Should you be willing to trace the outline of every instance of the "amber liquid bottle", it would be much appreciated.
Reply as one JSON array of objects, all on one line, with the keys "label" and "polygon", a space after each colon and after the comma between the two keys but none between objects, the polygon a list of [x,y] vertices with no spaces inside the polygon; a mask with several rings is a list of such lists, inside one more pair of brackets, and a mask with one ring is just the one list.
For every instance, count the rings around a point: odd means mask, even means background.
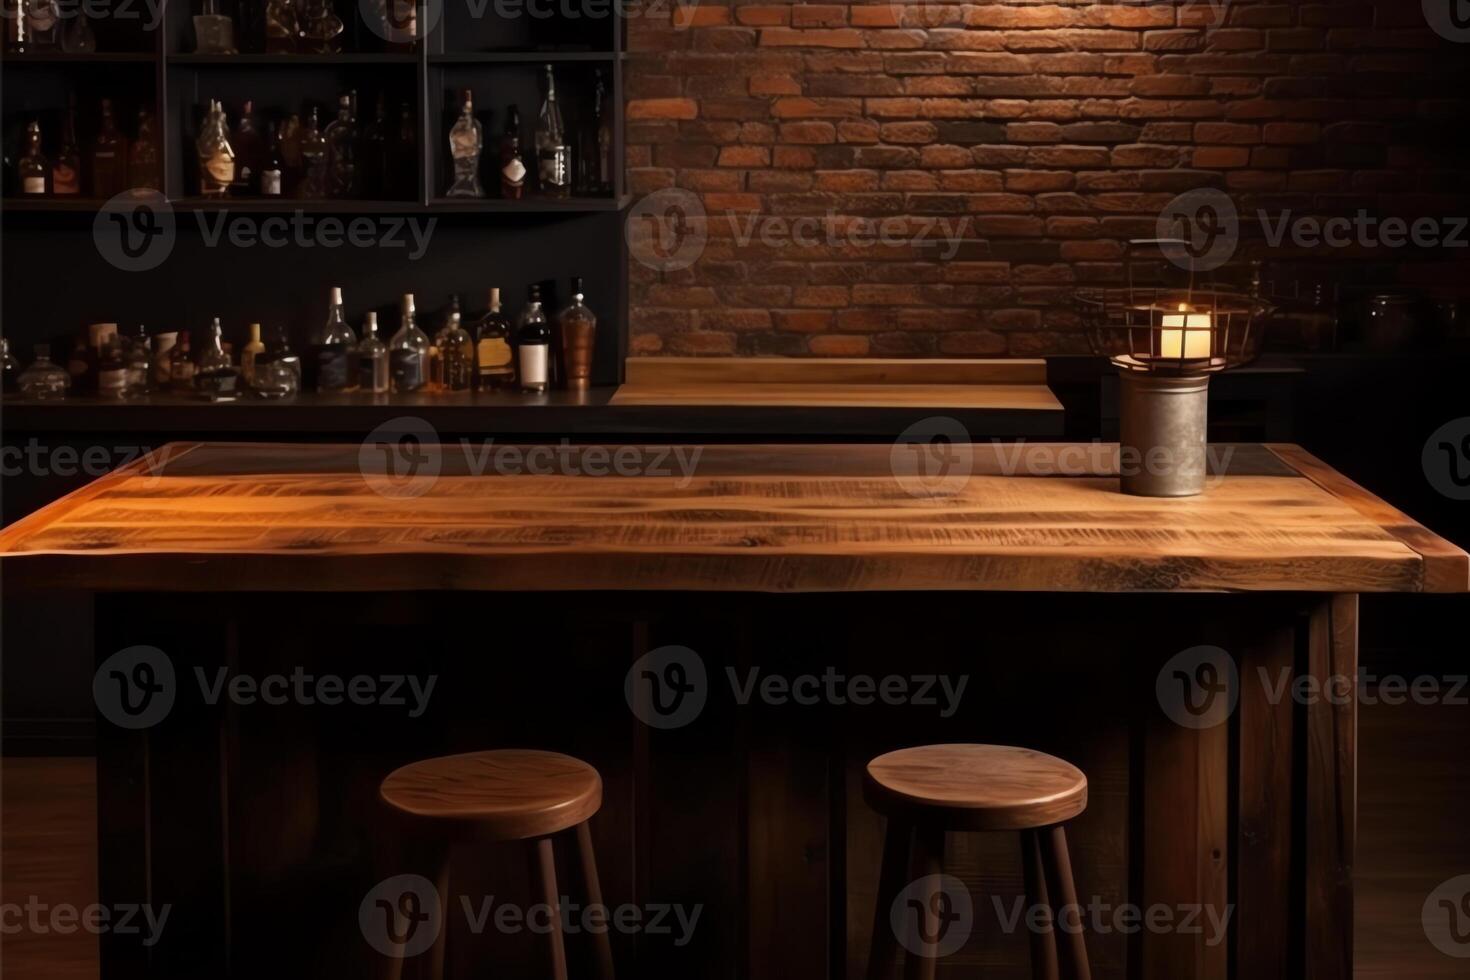
[{"label": "amber liquid bottle", "polygon": [[107,200],[127,188],[127,142],[116,126],[111,99],[103,99],[101,103],[101,119],[98,132],[90,153],[92,197]]},{"label": "amber liquid bottle", "polygon": [[76,196],[81,194],[81,155],[76,136],[76,109],[75,98],[71,97],[69,101],[67,113],[63,125],[61,145],[57,157],[52,166],[52,193],[59,196]]},{"label": "amber liquid bottle", "polygon": [[137,134],[128,151],[128,183],[135,189],[158,191],[162,189],[160,154],[155,122],[151,111],[146,108],[140,108],[138,122]]},{"label": "amber liquid bottle", "polygon": [[20,192],[26,196],[44,196],[48,190],[48,178],[50,166],[42,151],[41,132],[39,122],[33,121],[27,125],[25,151],[17,162],[17,168]]}]

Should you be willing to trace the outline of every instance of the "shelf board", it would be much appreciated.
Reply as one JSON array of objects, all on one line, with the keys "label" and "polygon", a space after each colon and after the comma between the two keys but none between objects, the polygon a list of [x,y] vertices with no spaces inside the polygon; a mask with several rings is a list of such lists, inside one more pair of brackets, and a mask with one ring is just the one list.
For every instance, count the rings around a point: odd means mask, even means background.
[{"label": "shelf board", "polygon": [[169,201],[176,211],[193,212],[215,212],[226,211],[260,213],[280,213],[300,211],[305,213],[328,214],[405,214],[425,211],[422,204],[416,200],[305,200],[286,198],[229,198],[219,199],[192,197]]},{"label": "shelf board", "polygon": [[61,64],[74,65],[91,63],[96,64],[136,64],[153,63],[156,59],[154,52],[97,52],[85,54],[47,51],[21,54],[6,54],[0,57],[0,66],[28,64]]},{"label": "shelf board", "polygon": [[83,212],[100,210],[106,202],[98,199],[81,197],[5,197],[0,202],[0,213],[9,212]]},{"label": "shelf board", "polygon": [[419,55],[415,53],[390,53],[355,53],[335,55],[297,54],[247,54],[225,55],[201,54],[169,54],[166,61],[171,65],[206,67],[273,66],[308,66],[341,67],[363,64],[395,64],[412,65],[418,63]]},{"label": "shelf board", "polygon": [[[630,194],[619,198],[585,198],[553,199],[530,197],[519,200],[488,199],[466,200],[435,198],[427,206],[416,200],[314,200],[247,198],[206,199],[197,197],[171,200],[170,204],[176,212],[228,212],[272,214],[298,212],[331,215],[436,215],[485,213],[514,214],[562,213],[569,214],[613,212],[623,210],[631,200]],[[89,198],[32,198],[17,197],[0,199],[0,212],[35,213],[74,213],[99,211],[106,202]]]},{"label": "shelf board", "polygon": [[565,62],[609,62],[619,59],[619,53],[608,51],[489,51],[485,52],[461,52],[429,55],[429,63],[436,65],[457,65]]},{"label": "shelf board", "polygon": [[625,195],[621,198],[607,197],[558,199],[529,196],[519,200],[510,200],[497,198],[467,199],[433,198],[426,210],[430,213],[535,213],[540,212],[571,213],[620,211],[631,201],[631,195]]}]

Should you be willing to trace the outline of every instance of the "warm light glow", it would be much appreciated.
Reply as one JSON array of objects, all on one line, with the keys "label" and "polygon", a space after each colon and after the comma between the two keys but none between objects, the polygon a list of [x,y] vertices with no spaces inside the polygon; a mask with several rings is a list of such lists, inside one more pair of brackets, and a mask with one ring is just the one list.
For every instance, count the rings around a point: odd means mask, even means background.
[{"label": "warm light glow", "polygon": [[1210,314],[1187,313],[1187,306],[1180,304],[1179,313],[1164,315],[1161,320],[1161,326],[1159,356],[1163,358],[1186,359],[1209,359],[1212,355],[1212,340],[1213,324]]}]

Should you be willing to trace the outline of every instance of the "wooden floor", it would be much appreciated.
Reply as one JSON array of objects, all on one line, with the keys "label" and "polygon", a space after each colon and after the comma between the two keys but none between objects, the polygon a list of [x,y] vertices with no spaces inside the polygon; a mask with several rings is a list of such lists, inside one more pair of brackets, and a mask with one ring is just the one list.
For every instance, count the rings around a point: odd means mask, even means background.
[{"label": "wooden floor", "polygon": [[[1370,705],[1361,710],[1359,898],[1357,916],[1357,980],[1434,980],[1466,977],[1466,960],[1446,957],[1426,942],[1420,921],[1421,907],[1429,892],[1448,877],[1470,873],[1470,836],[1464,832],[1470,769],[1463,750],[1470,741],[1470,710],[1463,708]],[[0,764],[0,902],[24,905],[31,895],[48,904],[67,903],[84,908],[96,893],[94,766],[91,759],[6,758]],[[97,939],[84,935],[35,935],[27,930],[0,936],[0,977],[91,980],[97,976]]]}]

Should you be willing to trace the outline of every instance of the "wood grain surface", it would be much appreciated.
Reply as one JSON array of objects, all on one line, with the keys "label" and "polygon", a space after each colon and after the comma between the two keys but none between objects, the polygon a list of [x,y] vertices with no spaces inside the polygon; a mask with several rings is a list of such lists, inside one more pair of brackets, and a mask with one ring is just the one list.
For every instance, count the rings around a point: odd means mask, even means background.
[{"label": "wood grain surface", "polygon": [[1086,809],[1088,780],[1080,770],[1064,760],[1033,750],[1012,746],[977,744],[934,744],[895,750],[871,760],[866,767],[865,791],[868,801],[880,812],[917,824],[929,822],[943,829],[959,831],[995,831],[1032,829],[1066,822]]},{"label": "wood grain surface", "polygon": [[1470,557],[1299,450],[1215,446],[1216,471],[1201,497],[1166,500],[1119,494],[1115,446],[1020,444],[932,446],[491,447],[423,446],[413,476],[385,477],[379,446],[173,444],[12,525],[0,537],[7,586],[193,590],[610,589],[795,592],[887,590],[1464,592],[1470,586]]}]

